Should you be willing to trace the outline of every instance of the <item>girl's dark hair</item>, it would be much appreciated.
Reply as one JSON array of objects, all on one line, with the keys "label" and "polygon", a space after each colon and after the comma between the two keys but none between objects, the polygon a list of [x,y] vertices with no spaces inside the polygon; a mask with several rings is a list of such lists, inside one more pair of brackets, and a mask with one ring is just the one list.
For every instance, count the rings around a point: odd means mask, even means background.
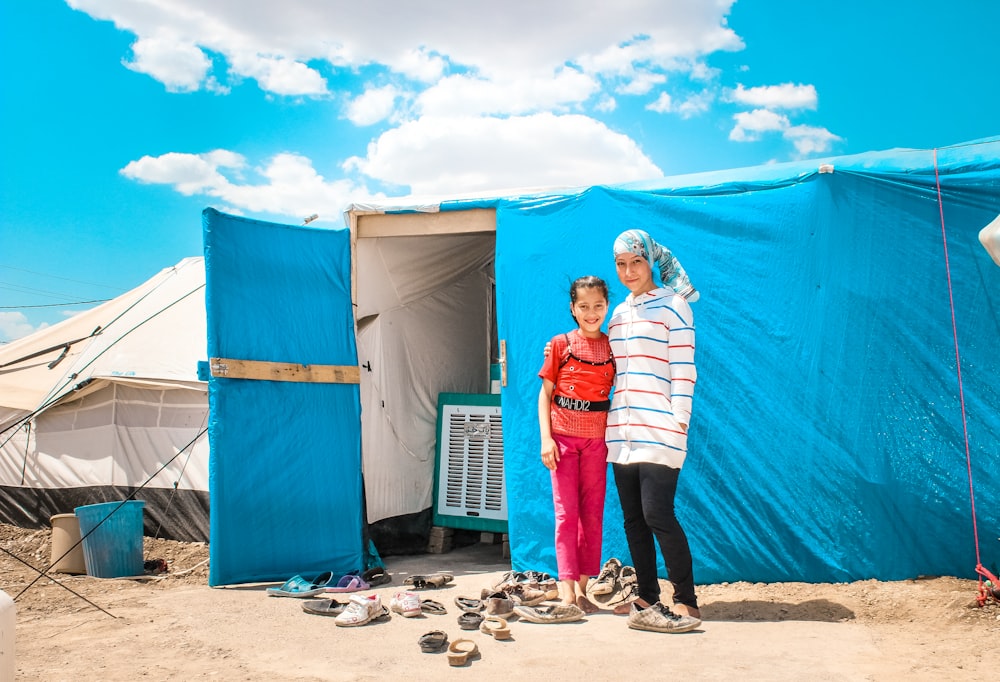
[{"label": "girl's dark hair", "polygon": [[570,294],[571,302],[575,303],[577,299],[577,293],[580,288],[596,288],[601,292],[606,300],[609,300],[609,291],[607,283],[601,278],[594,276],[583,276],[572,282],[570,289]]}]

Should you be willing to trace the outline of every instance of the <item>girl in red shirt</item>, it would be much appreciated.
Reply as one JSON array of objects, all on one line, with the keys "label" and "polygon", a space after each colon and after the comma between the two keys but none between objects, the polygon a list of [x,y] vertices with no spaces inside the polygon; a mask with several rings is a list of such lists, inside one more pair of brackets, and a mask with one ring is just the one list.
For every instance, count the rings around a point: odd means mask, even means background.
[{"label": "girl in red shirt", "polygon": [[587,275],[574,281],[570,290],[570,310],[579,327],[551,339],[551,348],[539,373],[542,381],[538,404],[542,462],[551,472],[556,525],[555,542],[560,598],[563,603],[576,605],[589,614],[599,610],[585,597],[588,577],[599,574],[607,468],[605,432],[615,371],[608,336],[600,330],[608,311],[608,285],[599,278]]}]

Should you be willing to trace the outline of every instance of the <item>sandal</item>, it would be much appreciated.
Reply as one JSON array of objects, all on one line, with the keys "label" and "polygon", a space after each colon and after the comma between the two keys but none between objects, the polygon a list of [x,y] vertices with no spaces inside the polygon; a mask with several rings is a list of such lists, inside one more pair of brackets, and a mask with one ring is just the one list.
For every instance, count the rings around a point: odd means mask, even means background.
[{"label": "sandal", "polygon": [[343,603],[331,598],[332,599],[311,599],[301,603],[302,609],[307,613],[324,616],[337,616],[344,610],[347,604]]},{"label": "sandal", "polygon": [[475,630],[479,628],[484,619],[483,615],[477,612],[465,612],[458,616],[457,621],[461,629],[466,630]]},{"label": "sandal", "polygon": [[288,580],[279,587],[266,588],[266,592],[268,596],[284,597],[307,598],[320,594],[325,591],[327,585],[332,578],[332,572],[324,572],[317,577],[314,581],[309,581],[305,579],[300,575],[296,575]]},{"label": "sandal", "polygon": [[421,601],[421,610],[424,612],[436,615],[443,615],[447,613],[445,607],[439,602],[429,599],[425,599]]},{"label": "sandal", "polygon": [[460,596],[456,596],[453,601],[459,609],[465,612],[477,612],[483,610],[484,606],[482,600],[469,597]]},{"label": "sandal", "polygon": [[508,623],[505,619],[493,616],[484,619],[480,626],[480,631],[493,637],[497,640],[503,640],[510,639],[510,631]]},{"label": "sandal", "polygon": [[372,587],[374,587],[390,583],[392,579],[389,573],[382,566],[376,566],[362,573],[360,577]]},{"label": "sandal", "polygon": [[329,586],[324,589],[325,592],[336,593],[346,593],[370,590],[371,586],[361,576],[353,574],[349,574],[344,576],[337,582],[335,586]]},{"label": "sandal", "polygon": [[424,653],[432,653],[441,650],[448,642],[447,634],[440,630],[436,630],[425,633],[418,639],[418,643],[421,649]]},{"label": "sandal", "polygon": [[479,657],[479,651],[475,642],[468,639],[458,639],[451,643],[449,647],[448,656],[449,665],[454,666],[460,666],[465,664],[469,659]]}]

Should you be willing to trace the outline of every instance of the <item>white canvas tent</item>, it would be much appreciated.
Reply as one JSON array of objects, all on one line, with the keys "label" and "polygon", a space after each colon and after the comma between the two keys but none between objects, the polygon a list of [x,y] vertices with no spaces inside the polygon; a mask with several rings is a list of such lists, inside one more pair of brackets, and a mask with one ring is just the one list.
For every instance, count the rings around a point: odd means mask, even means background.
[{"label": "white canvas tent", "polygon": [[145,500],[146,533],[172,539],[204,541],[208,539],[208,439],[204,432],[208,419],[207,385],[198,378],[198,363],[206,358],[205,275],[203,258],[187,258],[120,297],[0,348],[0,521],[24,527],[46,527],[52,515],[72,512],[75,506],[123,499],[140,487],[134,499]]}]

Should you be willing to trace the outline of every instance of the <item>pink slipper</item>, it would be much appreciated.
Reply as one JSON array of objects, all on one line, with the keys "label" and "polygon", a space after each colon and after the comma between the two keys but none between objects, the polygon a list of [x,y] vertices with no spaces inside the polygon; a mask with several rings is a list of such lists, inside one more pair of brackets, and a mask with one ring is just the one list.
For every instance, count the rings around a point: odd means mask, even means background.
[{"label": "pink slipper", "polygon": [[371,585],[359,576],[350,574],[342,577],[335,586],[325,588],[324,592],[339,593],[345,593],[369,590]]}]

